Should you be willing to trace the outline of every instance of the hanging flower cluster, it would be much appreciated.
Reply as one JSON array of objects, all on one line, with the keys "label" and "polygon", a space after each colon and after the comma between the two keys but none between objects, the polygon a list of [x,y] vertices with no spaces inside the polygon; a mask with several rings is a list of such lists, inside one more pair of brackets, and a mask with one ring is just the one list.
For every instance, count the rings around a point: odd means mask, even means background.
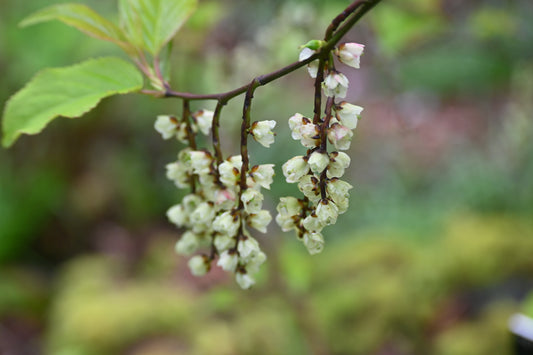
[{"label": "hanging flower cluster", "polygon": [[[261,188],[270,189],[274,174],[274,164],[255,165],[243,174],[243,160],[241,155],[234,155],[219,163],[208,150],[194,150],[190,147],[180,151],[176,161],[167,165],[167,176],[179,188],[190,188],[192,192],[184,197],[180,203],[170,208],[167,212],[168,219],[177,226],[186,230],[176,245],[176,253],[183,255],[191,255],[201,249],[211,248],[210,253],[193,256],[189,261],[188,265],[192,274],[198,276],[203,275],[210,270],[212,262],[218,257],[216,265],[226,271],[235,273],[236,282],[243,288],[248,288],[255,283],[253,275],[258,272],[260,265],[266,260],[266,256],[260,249],[258,242],[249,234],[248,227],[266,233],[268,225],[272,219],[270,212],[261,208],[264,198]],[[201,132],[207,135],[212,131],[213,112],[204,110],[191,115],[193,123],[186,119],[181,120],[171,116],[158,116],[154,128],[166,139],[174,137],[187,144],[189,137],[187,132]],[[268,146],[274,141],[273,129],[276,121],[261,121],[253,124],[249,133],[261,144]],[[246,181],[240,181],[244,175]]]},{"label": "hanging flower cluster", "polygon": [[[345,98],[348,87],[348,80],[345,75],[335,69],[333,60],[330,58],[313,61],[307,65],[310,76],[319,82],[315,87],[321,87],[327,99],[325,116],[321,115],[321,104],[315,106],[315,116],[312,120],[298,113],[289,118],[288,122],[292,138],[299,141],[307,150],[306,155],[296,156],[288,160],[282,167],[287,182],[297,184],[304,197],[299,199],[295,197],[283,197],[277,207],[276,221],[284,231],[295,230],[298,238],[304,243],[311,255],[321,252],[324,246],[324,239],[321,232],[324,227],[336,223],[337,217],[348,209],[350,184],[340,179],[350,164],[350,158],[343,150],[349,149],[353,133],[363,108],[343,101],[339,103],[334,102],[336,97]],[[340,62],[358,69],[364,46],[356,43],[345,43],[336,48],[334,52]],[[316,53],[322,44],[318,41],[310,41],[300,52],[300,61],[306,60]],[[328,151],[328,142],[333,145],[334,151]],[[323,72],[319,73],[321,67]]]}]

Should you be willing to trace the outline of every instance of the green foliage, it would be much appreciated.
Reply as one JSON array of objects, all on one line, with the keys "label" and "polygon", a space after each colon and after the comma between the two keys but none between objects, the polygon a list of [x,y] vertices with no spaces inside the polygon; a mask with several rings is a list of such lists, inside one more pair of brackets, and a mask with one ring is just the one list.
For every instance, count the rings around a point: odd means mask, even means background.
[{"label": "green foliage", "polygon": [[161,50],[175,35],[195,9],[197,0],[120,0],[119,5],[121,22],[124,28],[129,41],[139,49],[147,51],[156,58]]},{"label": "green foliage", "polygon": [[20,134],[35,134],[40,132],[50,121],[59,116],[63,116],[71,118],[79,117],[96,106],[100,100],[108,96],[136,91],[142,88],[143,80],[139,72],[130,64],[120,59],[111,57],[92,60],[73,66],[65,68],[46,69],[37,75],[21,90],[11,97],[5,108],[3,122],[4,135],[2,144],[7,147],[13,144]]},{"label": "green foliage", "polygon": [[126,40],[125,36],[121,30],[114,24],[98,14],[86,5],[66,3],[50,6],[29,16],[19,24],[23,27],[52,20],[58,20],[66,24],[74,27],[90,36],[117,44],[119,46],[128,53],[133,53],[133,48]]}]

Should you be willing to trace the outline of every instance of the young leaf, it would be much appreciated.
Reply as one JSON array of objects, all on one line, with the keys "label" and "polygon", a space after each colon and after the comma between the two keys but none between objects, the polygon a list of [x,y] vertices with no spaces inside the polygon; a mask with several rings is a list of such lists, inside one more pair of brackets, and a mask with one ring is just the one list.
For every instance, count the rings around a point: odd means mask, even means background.
[{"label": "young leaf", "polygon": [[13,144],[20,134],[37,134],[54,118],[60,116],[72,118],[78,117],[89,111],[97,105],[101,99],[116,94],[121,94],[141,90],[143,83],[143,78],[136,68],[131,64],[119,58],[109,57],[90,60],[70,67],[46,69],[36,75],[26,86],[11,97],[5,107],[3,118],[3,146],[8,147]]},{"label": "young leaf", "polygon": [[90,36],[117,44],[119,46],[128,53],[132,53],[134,49],[127,41],[121,29],[117,26],[94,11],[86,5],[67,3],[50,6],[27,17],[21,21],[20,26],[24,27],[43,22],[54,20],[58,20],[70,26],[74,27]]},{"label": "young leaf", "polygon": [[170,41],[196,8],[197,0],[120,0],[119,7],[121,22],[130,42],[134,44],[140,49],[145,50],[154,56],[157,56],[164,45]]}]

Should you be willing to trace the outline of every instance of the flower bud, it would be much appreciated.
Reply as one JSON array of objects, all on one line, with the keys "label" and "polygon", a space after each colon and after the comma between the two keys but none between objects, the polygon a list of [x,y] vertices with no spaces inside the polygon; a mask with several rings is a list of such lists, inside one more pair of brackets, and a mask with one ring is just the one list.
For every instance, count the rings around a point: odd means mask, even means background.
[{"label": "flower bud", "polygon": [[199,225],[205,225],[205,227],[209,227],[212,221],[215,216],[215,211],[212,202],[204,202],[199,204],[195,210],[190,214],[190,220],[192,224]]},{"label": "flower bud", "polygon": [[167,140],[174,136],[176,132],[178,125],[178,120],[174,117],[166,115],[158,115],[154,125],[155,130],[161,134],[163,139]]},{"label": "flower bud", "polygon": [[322,252],[322,251],[324,247],[324,241],[323,236],[319,233],[304,233],[303,238],[303,242],[307,249],[310,254],[313,255]]},{"label": "flower bud", "polygon": [[175,249],[177,254],[184,255],[189,255],[195,252],[199,248],[199,243],[197,235],[190,231],[186,231],[182,236],[176,244]]},{"label": "flower bud", "polygon": [[263,233],[266,233],[268,224],[271,222],[272,218],[271,213],[267,210],[260,210],[260,211],[256,213],[250,214],[249,218],[249,222],[250,226]]},{"label": "flower bud", "polygon": [[341,121],[342,124],[352,130],[356,128],[357,124],[363,108],[359,106],[350,104],[346,102],[341,102],[337,107],[336,111],[336,115],[337,119]]},{"label": "flower bud", "polygon": [[338,216],[338,208],[335,203],[330,200],[326,199],[322,199],[318,204],[316,211],[316,215],[320,223],[324,225],[328,225],[335,224]]},{"label": "flower bud", "polygon": [[235,239],[226,234],[218,234],[214,239],[214,244],[218,252],[221,253],[226,250],[229,249],[235,245]]},{"label": "flower bud", "polygon": [[348,191],[353,187],[348,183],[344,181],[340,180],[336,178],[334,178],[327,183],[327,192],[330,198],[334,201],[337,206],[339,210],[339,214],[344,213],[348,209],[349,203],[349,195]]},{"label": "flower bud", "polygon": [[208,174],[210,173],[212,158],[211,154],[207,152],[203,151],[190,151],[190,161],[191,167],[194,173],[199,175]]},{"label": "flower bud", "polygon": [[335,53],[341,62],[349,66],[356,68],[360,68],[360,57],[362,54],[364,49],[364,45],[356,43],[344,43],[339,46],[335,51]]},{"label": "flower bud", "polygon": [[327,167],[330,161],[330,160],[327,153],[321,153],[317,151],[314,151],[309,158],[308,163],[310,167],[312,172],[318,175]]},{"label": "flower bud", "polygon": [[266,254],[260,251],[251,258],[246,264],[246,269],[250,274],[254,274],[258,272],[260,267],[266,260],[267,259]]},{"label": "flower bud", "polygon": [[241,240],[238,244],[237,250],[238,250],[241,260],[246,261],[253,257],[258,253],[260,252],[258,241],[251,237],[247,237],[245,240]]},{"label": "flower bud", "polygon": [[301,206],[298,200],[295,197],[289,196],[280,198],[280,202],[277,206],[278,215],[276,217],[276,221],[283,231],[288,231],[296,227],[295,220],[297,220],[297,216],[301,213]]},{"label": "flower bud", "polygon": [[190,177],[188,174],[187,168],[180,162],[173,162],[175,163],[170,163],[166,165],[166,176],[168,179],[173,181],[178,188],[185,188],[189,187],[189,183]]},{"label": "flower bud", "polygon": [[166,214],[169,221],[173,223],[177,226],[180,227],[184,226],[187,222],[188,220],[188,216],[184,209],[184,207],[180,204],[176,204],[178,205],[173,206],[168,210]]},{"label": "flower bud", "polygon": [[276,121],[270,120],[264,121],[253,122],[251,129],[251,133],[255,140],[262,145],[268,148],[274,142],[274,138],[275,134],[272,130],[276,125]]},{"label": "flower bud", "polygon": [[347,91],[349,82],[345,75],[341,73],[335,71],[331,71],[326,77],[322,85],[325,95],[329,97],[338,97],[345,98]]},{"label": "flower bud", "polygon": [[205,110],[200,110],[192,115],[195,120],[197,125],[201,132],[205,135],[210,135],[214,113],[213,111]]},{"label": "flower bud", "polygon": [[239,155],[231,157],[227,160],[221,163],[218,168],[220,177],[220,181],[229,188],[233,188],[237,185],[240,178],[240,171],[242,164],[242,157]]},{"label": "flower bud", "polygon": [[346,153],[342,152],[334,152],[330,153],[331,160],[328,166],[327,175],[328,178],[339,177],[343,176],[345,170],[350,164],[350,157]]},{"label": "flower bud", "polygon": [[223,270],[231,272],[234,272],[239,262],[238,254],[234,251],[232,252],[228,250],[226,250],[221,254],[218,260],[217,265],[223,269]]},{"label": "flower bud", "polygon": [[286,178],[286,182],[293,183],[298,182],[301,177],[307,174],[309,170],[309,166],[303,156],[295,156],[286,162],[282,167],[283,172]]},{"label": "flower bud", "polygon": [[333,123],[328,130],[328,140],[334,145],[337,150],[345,150],[349,149],[353,133],[349,128],[338,123]]},{"label": "flower bud", "polygon": [[310,232],[320,232],[325,226],[317,217],[315,214],[311,214],[306,217],[302,222],[305,229]]},{"label": "flower bud", "polygon": [[191,258],[188,263],[189,268],[191,273],[195,276],[202,276],[206,274],[209,270],[210,269],[210,265],[206,256],[202,255],[198,255]]}]

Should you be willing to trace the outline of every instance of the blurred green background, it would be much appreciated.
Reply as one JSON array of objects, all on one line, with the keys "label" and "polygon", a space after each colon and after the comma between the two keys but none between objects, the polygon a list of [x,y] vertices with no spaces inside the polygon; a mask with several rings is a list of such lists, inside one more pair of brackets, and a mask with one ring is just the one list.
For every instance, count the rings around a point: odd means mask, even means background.
[{"label": "blurred green background", "polygon": [[[0,355],[334,354],[441,355],[513,354],[506,322],[517,310],[533,316],[533,29],[531,1],[382,0],[345,38],[366,45],[360,71],[338,66],[351,81],[347,100],[365,108],[350,150],[352,165],[346,177],[353,185],[350,210],[325,232],[326,250],[311,258],[292,234],[284,234],[272,223],[266,236],[258,236],[269,256],[255,288],[248,292],[240,290],[229,276],[215,269],[207,277],[195,278],[188,273],[185,259],[175,255],[172,247],[181,234],[165,220],[165,211],[184,195],[165,179],[164,164],[174,160],[180,144],[161,140],[152,127],[156,114],[179,113],[180,102],[133,95],[104,100],[93,112],[78,120],[58,119],[39,136],[23,137],[10,149],[0,151]],[[172,85],[176,90],[203,93],[226,91],[298,59],[298,45],[322,36],[328,22],[350,2],[337,0],[322,1],[201,0],[199,8],[174,43]],[[16,24],[25,16],[56,1],[48,0],[0,1],[0,99],[2,103],[43,67],[68,65],[94,56],[121,55],[113,46],[87,37],[57,22],[21,29]],[[281,164],[302,147],[288,137],[286,119],[296,112],[312,113],[313,88],[305,69],[257,91],[252,119],[278,121],[276,144],[268,150],[252,142],[252,163],[276,163],[277,177],[267,204],[273,209],[279,196],[296,193],[296,187],[282,182]],[[236,138],[242,98],[235,99],[223,112],[224,153],[237,153]],[[116,17],[115,0],[82,1],[110,18]],[[192,109],[213,108],[213,102],[200,102]]]}]

